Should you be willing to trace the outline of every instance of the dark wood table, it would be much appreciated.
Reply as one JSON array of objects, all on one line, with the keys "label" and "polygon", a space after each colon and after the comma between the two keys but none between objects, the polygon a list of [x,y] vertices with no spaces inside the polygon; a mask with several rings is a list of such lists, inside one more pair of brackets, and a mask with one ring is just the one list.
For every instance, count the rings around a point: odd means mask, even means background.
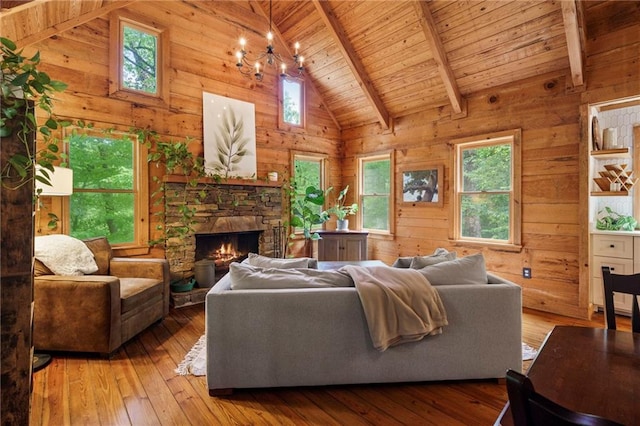
[{"label": "dark wood table", "polygon": [[[602,416],[626,425],[640,425],[640,334],[628,332],[593,328],[568,326],[556,326],[547,337],[527,374],[532,381],[536,391],[548,398],[572,410]],[[495,425],[513,425],[512,416],[507,403]]]}]

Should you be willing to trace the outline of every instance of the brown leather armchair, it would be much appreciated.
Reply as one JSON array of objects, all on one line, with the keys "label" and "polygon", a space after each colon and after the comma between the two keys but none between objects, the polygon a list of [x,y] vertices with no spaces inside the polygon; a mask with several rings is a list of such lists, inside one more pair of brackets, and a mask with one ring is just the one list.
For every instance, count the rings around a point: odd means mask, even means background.
[{"label": "brown leather armchair", "polygon": [[34,319],[33,326],[34,346],[36,350],[57,351],[95,352],[103,354],[110,354],[131,338],[152,324],[164,318],[169,313],[170,291],[169,263],[164,259],[130,258],[113,258],[111,247],[106,238],[101,237],[83,241],[93,253],[99,269],[94,275],[68,276],[54,275],[36,258],[34,286]]}]

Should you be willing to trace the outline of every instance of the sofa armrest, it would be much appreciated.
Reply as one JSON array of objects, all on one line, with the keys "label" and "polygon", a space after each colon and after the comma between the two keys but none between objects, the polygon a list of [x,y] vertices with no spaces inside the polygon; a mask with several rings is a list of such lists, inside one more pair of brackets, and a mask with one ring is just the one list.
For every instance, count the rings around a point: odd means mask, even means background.
[{"label": "sofa armrest", "polygon": [[121,345],[120,282],[117,277],[95,275],[69,276],[46,275],[34,278],[34,318],[33,327],[34,345],[36,349],[86,352],[111,353]]},{"label": "sofa armrest", "polygon": [[110,262],[110,274],[117,277],[125,277],[146,278],[155,279],[159,281],[163,281],[163,316],[168,315],[170,302],[170,277],[169,264],[166,259],[150,258],[135,258],[113,257]]}]

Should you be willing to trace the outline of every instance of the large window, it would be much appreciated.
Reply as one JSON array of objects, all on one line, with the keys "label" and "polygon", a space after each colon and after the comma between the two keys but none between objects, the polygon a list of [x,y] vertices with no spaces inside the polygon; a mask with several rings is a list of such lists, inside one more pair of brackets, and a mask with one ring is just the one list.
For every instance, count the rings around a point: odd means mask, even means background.
[{"label": "large window", "polygon": [[280,126],[291,126],[304,128],[305,124],[305,89],[304,80],[295,78],[281,78],[280,83],[280,101],[281,105],[280,112]]},{"label": "large window", "polygon": [[70,235],[82,239],[100,236],[106,236],[112,245],[124,247],[142,247],[147,243],[148,233],[148,198],[146,174],[140,164],[145,164],[146,154],[144,146],[137,141],[136,135],[125,133],[74,128],[67,132],[65,139],[69,157],[69,165],[73,170],[73,193],[69,201],[69,215]]},{"label": "large window", "polygon": [[165,85],[168,80],[164,74],[166,55],[162,53],[166,43],[166,32],[158,28],[140,23],[114,13],[111,23],[111,71],[110,92],[112,96],[138,101],[149,104],[156,104],[161,102],[166,90]]},{"label": "large window", "polygon": [[[320,189],[324,189],[325,177],[325,168],[326,156],[309,153],[293,153],[292,158],[293,173],[292,184],[295,197],[300,199],[304,198],[306,189],[310,186]],[[311,205],[310,208],[317,211],[318,215],[324,208],[324,206]],[[322,229],[322,225],[315,225],[311,227],[314,230]],[[295,229],[295,232],[301,232],[301,229]]]},{"label": "large window", "polygon": [[386,233],[391,233],[393,224],[392,218],[393,206],[393,191],[392,176],[393,164],[391,152],[386,154],[362,157],[359,160],[359,176],[360,180],[359,189],[360,213],[360,222],[362,228],[371,232]]},{"label": "large window", "polygon": [[454,226],[454,239],[463,241],[519,246],[520,239],[520,130],[497,134],[478,136],[470,139],[455,141],[455,189],[454,206],[455,213]]}]

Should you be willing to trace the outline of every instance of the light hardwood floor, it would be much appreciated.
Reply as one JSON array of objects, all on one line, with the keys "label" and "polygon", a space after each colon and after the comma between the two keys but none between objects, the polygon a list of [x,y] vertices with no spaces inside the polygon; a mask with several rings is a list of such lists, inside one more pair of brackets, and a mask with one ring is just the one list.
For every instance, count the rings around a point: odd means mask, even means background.
[{"label": "light hardwood floor", "polygon": [[[50,365],[33,375],[31,425],[338,425],[488,425],[495,421],[507,399],[505,387],[494,380],[400,384],[344,386],[255,390],[241,390],[229,397],[209,397],[205,377],[179,376],[173,371],[204,331],[204,306],[200,305],[173,310],[165,320],[152,326],[117,351],[111,359],[80,355],[56,354]],[[523,340],[537,349],[555,324],[604,327],[603,314],[596,314],[591,322],[528,310],[523,312]],[[631,329],[627,318],[621,320],[620,328]]]}]

